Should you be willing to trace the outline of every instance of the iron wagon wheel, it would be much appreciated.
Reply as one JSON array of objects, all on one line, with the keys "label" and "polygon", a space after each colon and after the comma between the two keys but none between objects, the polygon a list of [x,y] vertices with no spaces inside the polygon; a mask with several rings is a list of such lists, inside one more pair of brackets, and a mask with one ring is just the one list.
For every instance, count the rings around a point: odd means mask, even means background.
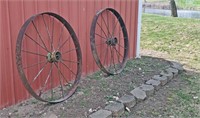
[{"label": "iron wagon wheel", "polygon": [[115,10],[111,8],[106,8],[97,12],[93,19],[90,31],[90,41],[92,53],[98,67],[104,72],[109,75],[119,74],[124,68],[126,64],[128,55],[129,44],[128,43],[128,36],[124,21],[123,20],[119,13]]},{"label": "iron wagon wheel", "polygon": [[44,12],[31,17],[25,22],[21,28],[17,38],[16,49],[16,62],[18,71],[23,84],[30,94],[37,99],[44,102],[55,103],[61,102],[67,99],[72,96],[76,89],[78,85],[81,76],[82,58],[81,50],[78,39],[74,31],[68,22],[62,17],[57,14],[50,12]]}]

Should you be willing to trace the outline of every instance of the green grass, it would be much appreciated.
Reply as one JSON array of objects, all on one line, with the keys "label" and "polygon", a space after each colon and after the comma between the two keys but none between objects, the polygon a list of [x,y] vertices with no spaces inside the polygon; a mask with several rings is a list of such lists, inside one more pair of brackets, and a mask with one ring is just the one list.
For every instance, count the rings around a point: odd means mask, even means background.
[{"label": "green grass", "polygon": [[200,70],[200,20],[196,19],[188,19],[178,18],[166,17],[155,15],[143,14],[142,23],[141,47],[145,49],[149,49],[168,53],[172,59],[176,59],[181,62],[186,64],[189,67],[194,68],[198,70]]},{"label": "green grass", "polygon": [[200,0],[176,0],[176,3],[179,8],[186,9],[198,9],[199,11],[200,7]]},{"label": "green grass", "polygon": [[170,105],[170,107],[166,108],[171,112],[167,114],[170,114],[175,115],[177,117],[185,117],[183,118],[190,117],[200,117],[199,109],[200,103],[200,85],[199,87],[200,81],[198,81],[196,80],[200,78],[200,74],[188,75],[184,74],[181,74],[181,78],[185,83],[184,87],[179,90],[175,90],[171,92],[173,93],[171,96],[168,100]]},{"label": "green grass", "polygon": [[172,89],[172,96],[167,99],[170,105],[169,106],[166,113],[176,117],[200,117],[200,112],[199,114],[200,106],[200,50],[200,20],[196,19],[188,19],[168,17],[161,16],[155,15],[143,14],[142,23],[141,46],[141,48],[146,49],[153,50],[165,53],[168,53],[170,59],[177,60],[181,62],[181,63],[185,63],[187,67],[193,70],[190,74],[186,73],[181,73],[180,78],[184,83],[181,89]]},{"label": "green grass", "polygon": [[[200,0],[175,0],[177,7],[181,9],[189,9],[200,10]],[[160,2],[168,4],[169,2],[169,0],[145,0],[148,2]],[[143,1],[144,3],[144,0]]]}]

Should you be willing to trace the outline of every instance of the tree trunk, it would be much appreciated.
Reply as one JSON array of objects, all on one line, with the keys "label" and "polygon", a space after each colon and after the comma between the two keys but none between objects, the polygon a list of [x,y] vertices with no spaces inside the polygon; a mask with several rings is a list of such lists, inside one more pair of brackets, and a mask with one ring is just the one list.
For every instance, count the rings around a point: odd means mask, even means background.
[{"label": "tree trunk", "polygon": [[171,16],[176,17],[178,17],[176,4],[174,0],[170,0],[171,12]]}]

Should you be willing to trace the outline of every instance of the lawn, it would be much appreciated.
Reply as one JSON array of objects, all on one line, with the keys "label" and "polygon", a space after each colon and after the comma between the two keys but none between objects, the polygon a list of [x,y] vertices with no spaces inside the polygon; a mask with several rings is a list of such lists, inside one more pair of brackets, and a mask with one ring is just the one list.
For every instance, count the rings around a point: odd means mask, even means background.
[{"label": "lawn", "polygon": [[[191,19],[175,18],[155,15],[143,14],[142,21],[141,47],[143,51],[144,50],[154,51],[159,53],[163,53],[169,55],[161,58],[168,58],[172,60],[176,60],[184,64],[188,70],[180,75],[180,80],[184,83],[180,84],[180,83],[173,88],[168,88],[173,92],[167,97],[168,104],[166,108],[165,116],[186,117],[200,117],[199,110],[200,112],[200,53],[200,19]],[[182,86],[178,90],[176,86]]]},{"label": "lawn", "polygon": [[[200,10],[200,0],[175,0],[177,7],[181,9],[189,9]],[[146,0],[146,2],[157,2],[164,3],[168,4],[169,2],[169,0]],[[144,0],[143,1],[144,3]]]},{"label": "lawn", "polygon": [[186,66],[194,69],[199,71],[200,69],[200,20],[198,19],[188,19],[178,18],[166,17],[155,15],[144,14],[142,20],[142,30],[141,41],[142,39],[141,47],[144,49],[149,49],[167,53],[168,54],[169,54],[171,59],[175,59],[181,62],[186,65]]}]

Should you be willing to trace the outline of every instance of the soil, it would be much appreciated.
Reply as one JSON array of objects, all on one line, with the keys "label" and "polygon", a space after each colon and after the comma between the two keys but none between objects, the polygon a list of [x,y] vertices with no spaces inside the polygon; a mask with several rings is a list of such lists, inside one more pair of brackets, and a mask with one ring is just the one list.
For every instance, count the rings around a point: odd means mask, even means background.
[{"label": "soil", "polygon": [[[27,100],[12,106],[0,110],[0,118],[21,118],[23,117],[28,118],[37,118],[41,117],[41,118],[53,116],[57,116],[59,118],[65,117],[66,118],[84,118],[93,112],[101,108],[104,108],[107,104],[124,95],[127,94],[136,87],[144,83],[152,77],[153,75],[158,74],[164,69],[170,66],[170,62],[164,59],[155,57],[143,56],[139,59],[129,60],[126,67],[122,73],[114,76],[104,77],[104,74],[100,71],[86,77],[82,78],[80,85],[78,89],[74,95],[66,101],[64,102],[52,105],[45,103],[39,101],[34,98],[31,98]],[[143,102],[139,104],[132,109],[131,108],[131,113],[126,112],[122,117],[162,117],[162,115],[169,116],[172,114],[165,114],[166,109],[169,104],[167,99],[170,95],[170,91],[173,87],[173,89],[179,89],[184,86],[184,82],[178,78],[173,80],[160,90],[155,93],[155,95],[149,98]]]}]

